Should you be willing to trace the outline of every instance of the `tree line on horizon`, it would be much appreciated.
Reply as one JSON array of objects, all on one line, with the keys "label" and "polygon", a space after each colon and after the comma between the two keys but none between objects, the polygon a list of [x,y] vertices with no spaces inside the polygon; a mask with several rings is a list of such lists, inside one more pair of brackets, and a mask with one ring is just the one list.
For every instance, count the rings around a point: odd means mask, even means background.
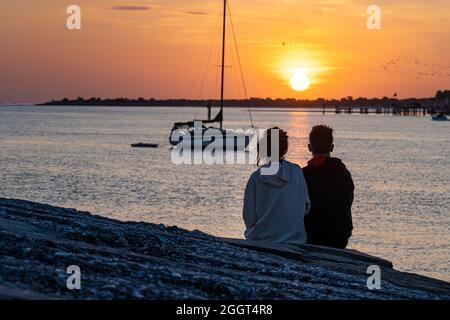
[{"label": "tree line on horizon", "polygon": [[[304,107],[339,107],[346,106],[385,107],[406,106],[413,105],[427,107],[434,106],[438,104],[448,105],[450,98],[450,90],[438,90],[435,97],[425,98],[416,98],[396,99],[396,93],[393,97],[371,98],[360,97],[356,98],[349,96],[339,99],[329,99],[319,98],[314,100],[289,98],[284,99],[278,98],[261,98],[239,99],[230,99],[224,100],[224,106],[231,107],[285,107],[289,108]],[[141,97],[137,99],[123,98],[105,99],[94,97],[87,99],[81,97],[74,99],[65,98],[61,100],[53,100],[38,105],[66,105],[105,106],[200,106],[210,104],[214,106],[220,105],[220,100],[216,99],[145,99]]]}]

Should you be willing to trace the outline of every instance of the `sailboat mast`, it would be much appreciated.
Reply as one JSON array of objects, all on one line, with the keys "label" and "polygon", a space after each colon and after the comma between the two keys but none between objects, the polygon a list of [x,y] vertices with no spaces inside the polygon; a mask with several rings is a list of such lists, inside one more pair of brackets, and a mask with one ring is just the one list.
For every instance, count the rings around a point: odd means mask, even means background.
[{"label": "sailboat mast", "polygon": [[[224,0],[223,21],[223,28],[222,49],[222,54],[221,75],[221,94],[220,111],[223,117],[224,92],[224,88],[225,72],[225,51],[226,31],[226,18],[227,10],[226,12],[227,4],[227,0]],[[223,127],[223,118],[220,124],[220,129],[224,128]]]}]

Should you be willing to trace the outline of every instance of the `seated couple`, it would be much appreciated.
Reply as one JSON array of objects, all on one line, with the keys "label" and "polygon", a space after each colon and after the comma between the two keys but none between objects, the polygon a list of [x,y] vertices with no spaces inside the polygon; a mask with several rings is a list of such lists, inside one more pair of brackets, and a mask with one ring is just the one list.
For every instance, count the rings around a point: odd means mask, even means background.
[{"label": "seated couple", "polygon": [[268,162],[251,175],[246,187],[243,211],[243,216],[246,227],[245,236],[248,240],[276,242],[290,244],[311,244],[339,248],[345,248],[352,233],[352,223],[351,208],[353,200],[354,186],[351,175],[341,160],[330,156],[333,149],[333,129],[323,124],[312,128],[309,138],[310,142],[308,146],[313,156],[306,167],[302,170],[299,166],[284,159],[288,149],[288,135],[280,129],[274,128],[267,130],[264,138],[258,145],[258,153],[261,149],[260,143],[265,143],[269,160],[271,156],[271,138],[273,130],[278,130],[279,142],[279,165],[277,173],[269,175],[262,174],[261,169],[272,165]]}]

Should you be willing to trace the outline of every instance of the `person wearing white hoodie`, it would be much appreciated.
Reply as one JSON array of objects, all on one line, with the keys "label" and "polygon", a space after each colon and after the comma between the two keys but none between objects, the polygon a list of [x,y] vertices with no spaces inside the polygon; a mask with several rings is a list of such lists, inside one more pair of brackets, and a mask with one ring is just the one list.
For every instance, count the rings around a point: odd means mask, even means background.
[{"label": "person wearing white hoodie", "polygon": [[[279,140],[279,163],[278,170],[275,174],[267,175],[263,174],[260,168],[251,175],[247,184],[244,197],[243,216],[246,227],[245,236],[247,240],[283,243],[297,245],[305,244],[307,240],[304,219],[311,207],[306,183],[302,170],[299,166],[283,159],[288,150],[288,135],[282,130],[276,127],[268,130],[263,140],[267,145],[267,156],[272,157],[271,138],[273,130],[278,130]],[[270,167],[270,162],[261,168]],[[258,143],[258,153],[260,149],[260,143]]]}]

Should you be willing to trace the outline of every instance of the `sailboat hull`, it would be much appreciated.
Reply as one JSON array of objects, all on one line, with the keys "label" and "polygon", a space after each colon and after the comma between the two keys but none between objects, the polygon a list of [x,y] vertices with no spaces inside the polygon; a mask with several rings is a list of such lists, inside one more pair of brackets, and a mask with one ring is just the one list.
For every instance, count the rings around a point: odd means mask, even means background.
[{"label": "sailboat hull", "polygon": [[173,146],[195,149],[204,149],[210,145],[219,148],[221,147],[225,150],[245,150],[249,145],[254,133],[250,133],[246,134],[233,132],[232,130],[222,130],[222,135],[209,135],[206,130],[201,134],[194,134],[191,132],[180,133],[177,138],[172,134],[169,140],[170,144]]}]

